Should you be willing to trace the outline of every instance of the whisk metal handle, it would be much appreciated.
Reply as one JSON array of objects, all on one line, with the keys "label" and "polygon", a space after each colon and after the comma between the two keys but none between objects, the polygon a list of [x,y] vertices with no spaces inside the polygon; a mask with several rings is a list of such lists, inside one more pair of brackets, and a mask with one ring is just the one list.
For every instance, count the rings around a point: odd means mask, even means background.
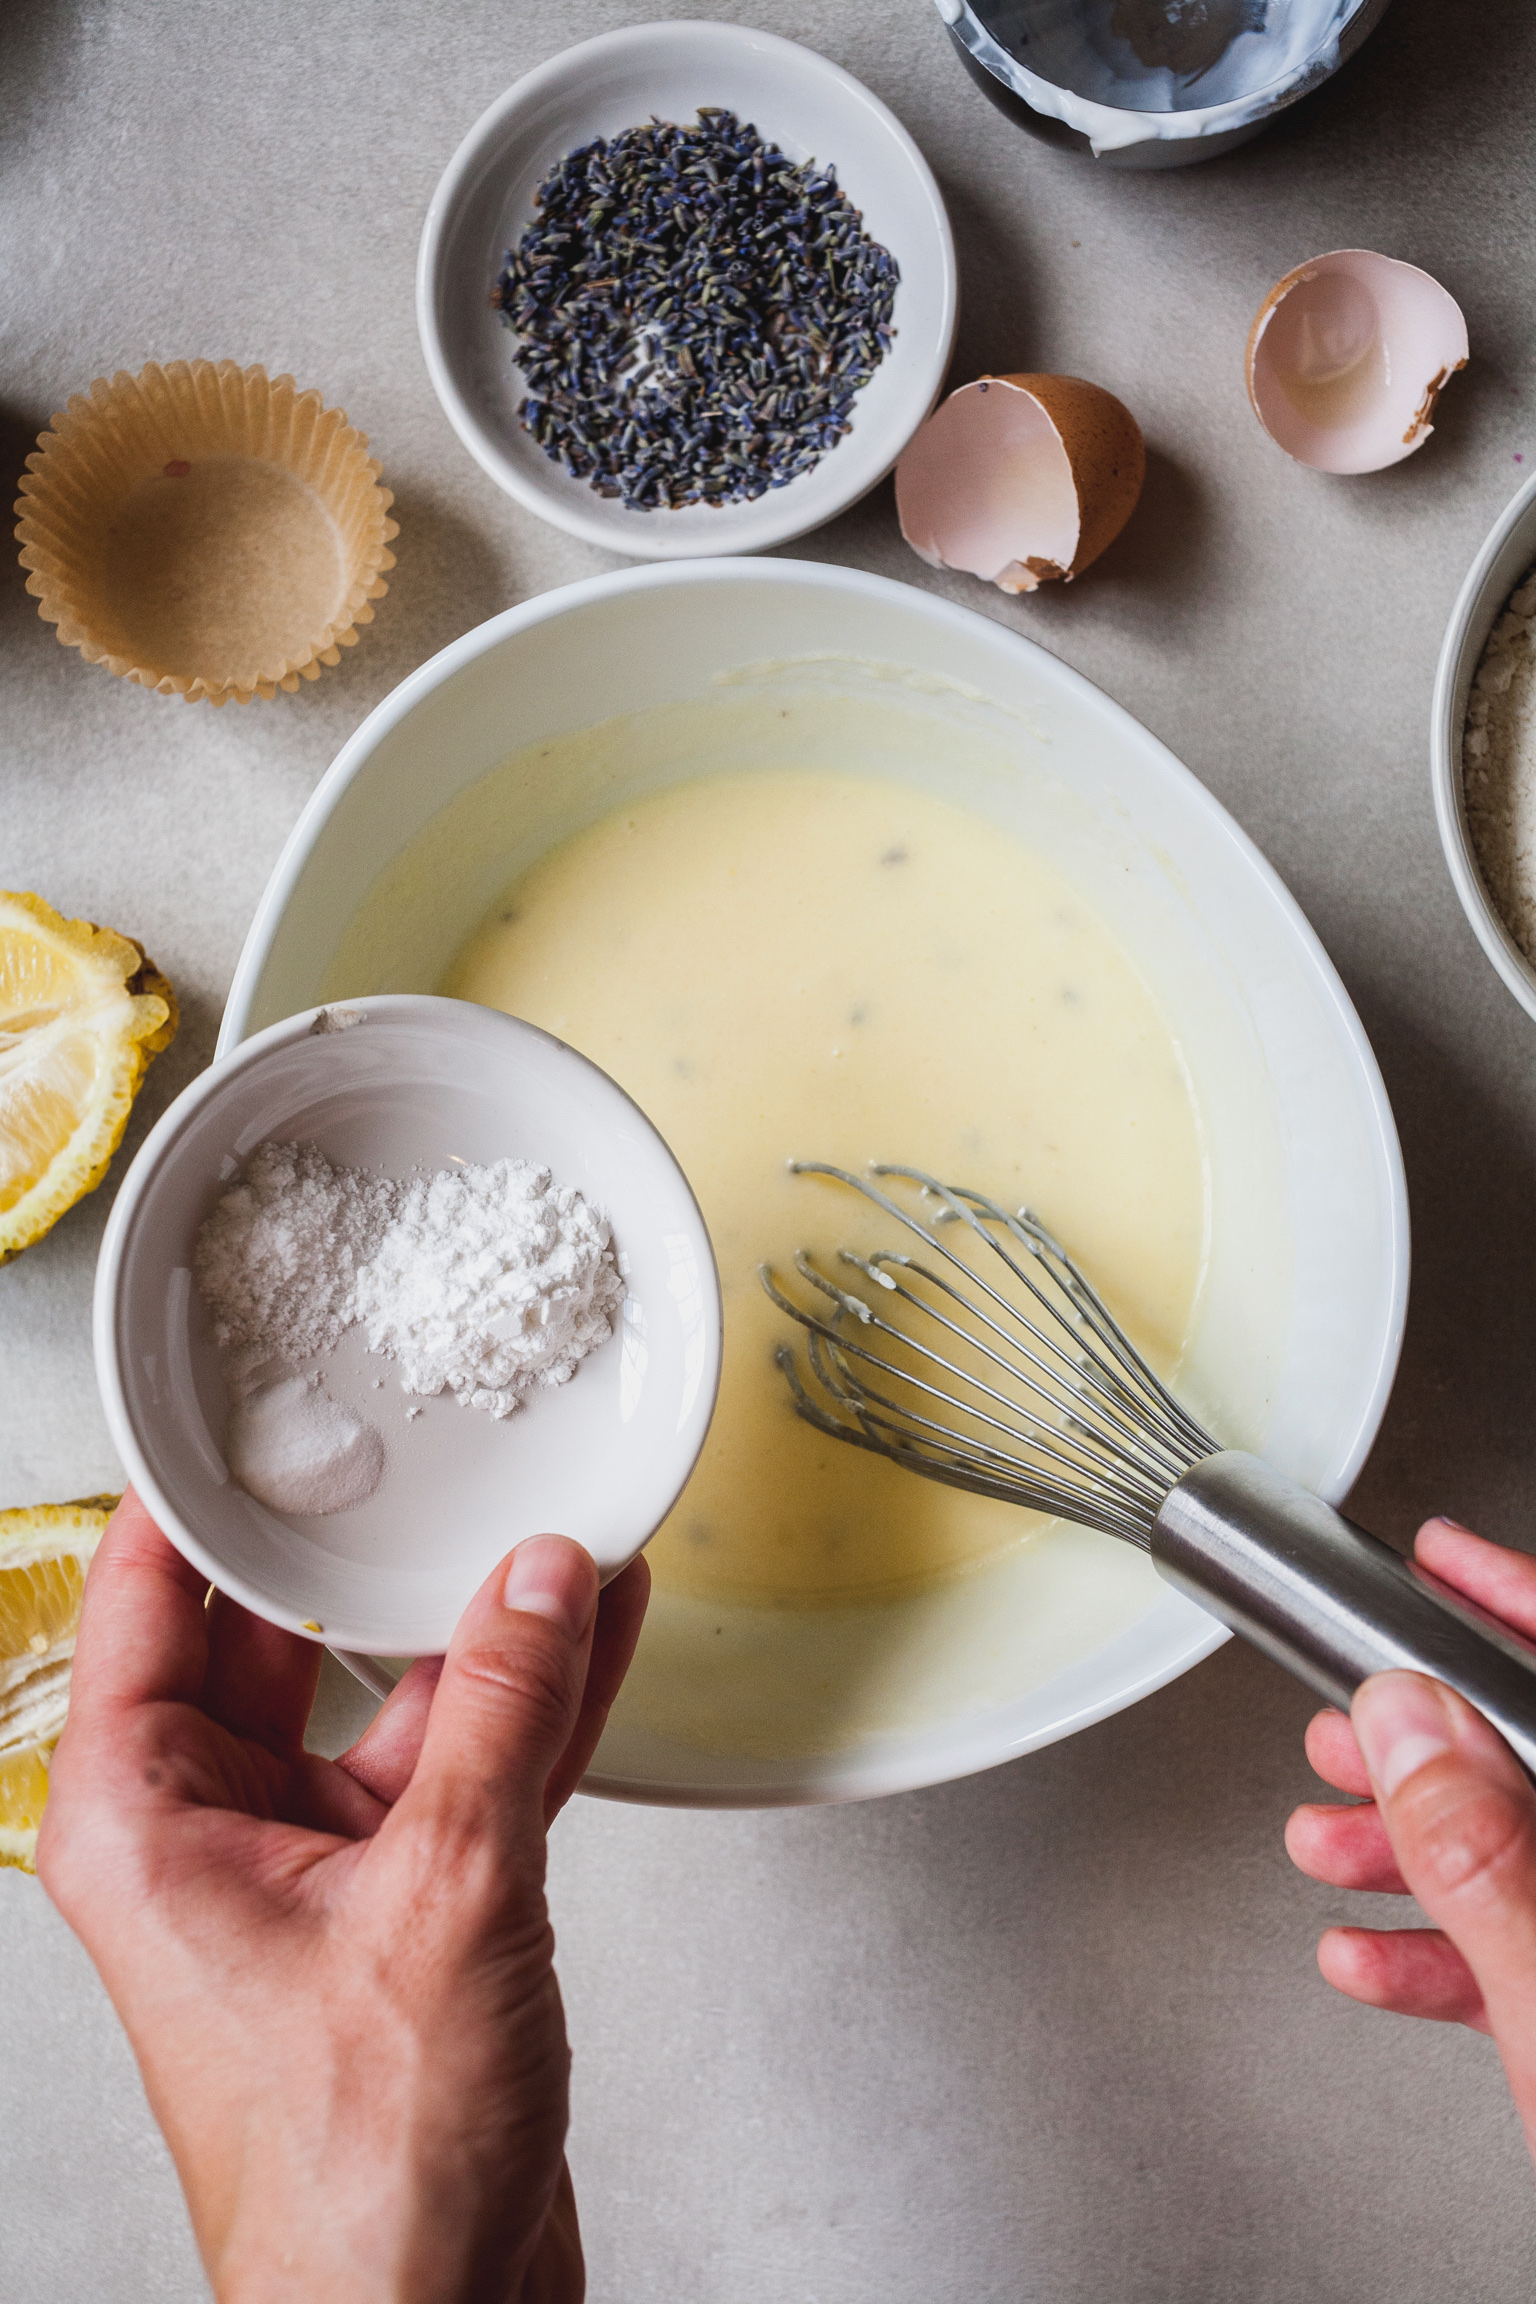
[{"label": "whisk metal handle", "polygon": [[1536,1650],[1306,1490],[1248,1453],[1224,1450],[1196,1465],[1168,1495],[1152,1531],[1150,1555],[1162,1576],[1333,1703],[1346,1710],[1361,1680],[1380,1670],[1405,1667],[1433,1676],[1461,1693],[1500,1731],[1529,1773],[1536,1777]]}]

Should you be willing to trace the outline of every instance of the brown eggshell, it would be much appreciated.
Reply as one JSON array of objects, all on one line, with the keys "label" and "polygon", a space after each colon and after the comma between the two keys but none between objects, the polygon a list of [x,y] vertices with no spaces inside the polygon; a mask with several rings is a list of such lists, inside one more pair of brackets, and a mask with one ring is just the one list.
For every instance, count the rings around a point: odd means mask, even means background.
[{"label": "brown eggshell", "polygon": [[1022,373],[978,379],[952,393],[914,439],[896,468],[897,504],[903,536],[928,563],[972,572],[1012,593],[1034,590],[1041,581],[1070,580],[1097,558],[1127,521],[1140,495],[1145,469],[1144,443],[1133,416],[1112,394],[1079,378]]},{"label": "brown eggshell", "polygon": [[1043,405],[1063,441],[1077,488],[1080,512],[1080,541],[1067,575],[1074,578],[1103,552],[1128,522],[1143,489],[1146,462],[1144,440],[1137,422],[1125,405],[1107,390],[1075,377],[1017,374],[1004,379],[1031,394]]}]

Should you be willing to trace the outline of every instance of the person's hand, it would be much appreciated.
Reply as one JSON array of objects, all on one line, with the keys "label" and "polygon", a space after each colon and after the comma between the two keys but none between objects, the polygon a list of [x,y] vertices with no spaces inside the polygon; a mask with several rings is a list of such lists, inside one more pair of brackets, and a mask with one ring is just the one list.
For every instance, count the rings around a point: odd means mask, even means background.
[{"label": "person's hand", "polygon": [[467,1609],[445,1659],[417,1662],[359,1743],[334,1764],[301,1747],[321,1652],[208,1591],[129,1493],[104,1538],[88,1577],[66,1730],[57,1750],[37,1858],[44,1886],[92,1955],[126,2028],[184,2186],[199,2247],[220,2304],[363,2304],[576,2304],[585,2287],[575,2205],[565,2161],[568,2053],[544,1894],[546,1826],[583,1774],[637,1641],[650,1579],[639,1560],[601,1594],[589,1555],[562,1537],[531,1538],[494,1572]]},{"label": "person's hand", "polygon": [[[1337,1887],[1416,1896],[1433,1929],[1331,1928],[1321,1940],[1317,1959],[1327,1981],[1359,2001],[1401,2013],[1461,2023],[1494,2035],[1531,2150],[1536,2156],[1536,1792],[1504,1742],[1472,1707],[1444,1686],[1417,1673],[1393,1670],[1365,1681],[1348,1716],[1326,1709],[1309,1724],[1305,1749],[1315,1771],[1342,1792],[1363,1796],[1359,1805],[1304,1804],[1290,1818],[1285,1843],[1299,1869]],[[1527,1638],[1536,1638],[1536,1559],[1491,1544],[1442,1517],[1420,1528],[1414,1552],[1419,1565]]]}]

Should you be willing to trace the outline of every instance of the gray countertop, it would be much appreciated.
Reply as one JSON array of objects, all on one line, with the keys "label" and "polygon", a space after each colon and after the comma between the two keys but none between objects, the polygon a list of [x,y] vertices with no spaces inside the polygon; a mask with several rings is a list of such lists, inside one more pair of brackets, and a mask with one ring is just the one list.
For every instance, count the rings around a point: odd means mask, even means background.
[{"label": "gray countertop", "polygon": [[[1155,2304],[1527,2302],[1536,2196],[1490,2043],[1357,2009],[1327,1992],[1311,1962],[1318,1929],[1357,1906],[1294,1875],[1279,1840],[1288,1807],[1314,1789],[1300,1746],[1306,1694],[1235,1644],[1133,1712],[987,1777],[854,1810],[695,1816],[576,1803],[556,1831],[551,1888],[576,2057],[573,2160],[601,2304]],[[1147,433],[1149,484],[1131,528],[1080,584],[1020,602],[924,568],[898,539],[889,487],[795,550],[933,587],[1046,643],[1145,720],[1229,806],[1289,882],[1342,970],[1384,1067],[1408,1158],[1417,1268],[1402,1376],[1353,1509],[1395,1538],[1437,1508],[1521,1544],[1536,1457],[1536,1078],[1531,1027],[1478,952],[1441,864],[1428,792],[1427,717],[1436,651],[1456,589],[1485,531],[1536,457],[1536,16],[1518,0],[1398,0],[1357,60],[1313,102],[1231,158],[1168,176],[1113,174],[1025,139],[969,86],[925,0],[702,0],[667,14],[741,16],[816,46],[869,82],[918,138],[949,199],[964,272],[959,377],[990,367],[1076,371],[1120,393]],[[432,396],[414,338],[412,264],[429,191],[464,129],[510,80],[566,43],[639,14],[622,0],[310,0],[13,0],[0,47],[0,446],[10,475],[51,413],[98,374],[182,355],[234,356],[318,385],[369,433],[399,502],[399,570],[363,643],[299,696],[215,713],[129,688],[56,645],[11,566],[0,569],[0,880],[141,936],[182,992],[185,1025],[142,1097],[126,1147],[209,1056],[235,956],[279,844],[340,741],[414,664],[500,607],[612,563],[507,503],[460,448]],[[104,1994],[34,1881],[0,1873],[0,2284],[10,2304],[116,2304],[205,2294],[172,2172]],[[1413,259],[1443,279],[1467,309],[1473,355],[1423,453],[1374,479],[1335,481],[1294,468],[1258,432],[1241,386],[1244,332],[1266,287],[1307,255],[1353,244]],[[88,1360],[88,1298],[109,1185],[0,1277],[0,1503],[76,1495],[118,1484]],[[356,1707],[339,1678],[323,1692],[331,1737]]]}]

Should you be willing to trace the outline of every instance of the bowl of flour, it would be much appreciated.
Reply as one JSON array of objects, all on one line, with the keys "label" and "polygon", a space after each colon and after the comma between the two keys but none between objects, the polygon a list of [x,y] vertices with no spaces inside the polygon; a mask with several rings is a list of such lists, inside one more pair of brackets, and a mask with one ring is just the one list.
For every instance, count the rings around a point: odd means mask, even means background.
[{"label": "bowl of flour", "polygon": [[1452,879],[1473,930],[1496,971],[1527,1012],[1536,1018],[1536,482],[1535,477],[1516,495],[1490,533],[1462,588],[1442,646],[1432,712],[1432,778],[1439,833]]},{"label": "bowl of flour", "polygon": [[258,1034],[192,1084],[151,1133],[123,1184],[103,1244],[94,1309],[98,1374],[112,1434],[134,1482],[170,1538],[221,1589],[270,1620],[366,1656],[440,1651],[482,1577],[523,1536],[553,1529],[583,1541],[606,1577],[638,1553],[682,1490],[710,1423],[720,1367],[720,1300],[710,1242],[687,1181],[656,1129],[603,1071],[545,1032],[488,1008],[428,996],[387,995],[304,1012]]}]

